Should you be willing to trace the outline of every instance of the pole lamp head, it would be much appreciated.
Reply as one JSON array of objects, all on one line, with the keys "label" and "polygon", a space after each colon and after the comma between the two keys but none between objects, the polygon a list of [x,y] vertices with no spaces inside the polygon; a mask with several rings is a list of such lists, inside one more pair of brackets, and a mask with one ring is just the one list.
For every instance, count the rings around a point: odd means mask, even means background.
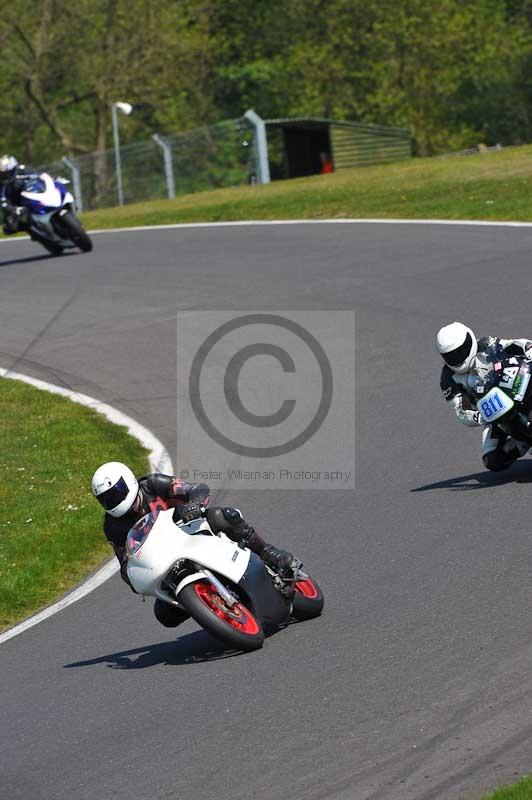
[{"label": "pole lamp head", "polygon": [[133,106],[129,103],[125,102],[117,102],[114,104],[116,108],[126,115],[130,115],[133,110]]}]

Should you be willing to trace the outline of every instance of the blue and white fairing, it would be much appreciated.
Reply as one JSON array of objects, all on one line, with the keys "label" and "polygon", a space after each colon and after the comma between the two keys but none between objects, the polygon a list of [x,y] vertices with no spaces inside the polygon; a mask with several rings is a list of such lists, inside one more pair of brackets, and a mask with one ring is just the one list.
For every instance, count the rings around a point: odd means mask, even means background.
[{"label": "blue and white fairing", "polygon": [[37,176],[32,176],[27,181],[24,188],[19,195],[18,204],[29,211],[29,229],[30,237],[44,245],[51,252],[59,253],[66,249],[79,247],[83,250],[91,249],[86,241],[84,246],[71,239],[71,226],[62,224],[62,217],[66,220],[75,215],[75,203],[73,195],[64,185],[70,182],[62,178],[53,179],[48,173],[42,173]]},{"label": "blue and white fairing", "polygon": [[74,200],[73,196],[65,187],[64,181],[60,179],[53,179],[47,173],[43,173],[33,180],[27,183],[25,189],[20,193],[21,205],[28,208],[32,214],[41,216],[52,213],[69,204],[73,204]]}]

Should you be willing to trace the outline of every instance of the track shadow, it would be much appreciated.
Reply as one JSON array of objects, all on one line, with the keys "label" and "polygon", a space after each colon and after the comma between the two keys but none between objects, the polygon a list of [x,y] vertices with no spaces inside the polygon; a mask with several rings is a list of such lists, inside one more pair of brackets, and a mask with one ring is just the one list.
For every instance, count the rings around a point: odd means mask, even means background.
[{"label": "track shadow", "polygon": [[[141,669],[162,664],[176,666],[189,665],[244,655],[243,651],[228,648],[204,630],[196,630],[177,639],[153,644],[96,657],[91,659],[66,664],[63,668],[73,668],[103,664],[114,669]],[[300,624],[296,619],[290,619],[274,629],[266,632],[266,638],[282,631],[294,624]]]},{"label": "track shadow", "polygon": [[412,492],[416,492],[429,491],[437,489],[447,489],[453,491],[467,491],[471,490],[492,488],[496,486],[512,483],[532,483],[532,460],[519,461],[507,470],[500,472],[491,472],[487,470],[480,472],[459,476],[420,486],[410,490]]},{"label": "track shadow", "polygon": [[16,258],[0,261],[0,268],[7,267],[13,265],[38,262],[36,261],[48,260],[56,258],[63,258],[75,255],[79,255],[79,253],[69,251],[56,255],[48,253],[40,253],[34,256],[30,256],[21,258]]},{"label": "track shadow", "polygon": [[190,665],[203,662],[223,659],[243,654],[239,651],[233,650],[227,648],[204,631],[200,630],[185,635],[180,638],[105,655],[64,665],[64,668],[74,668],[102,664],[115,669],[142,669],[163,664],[175,666]]}]

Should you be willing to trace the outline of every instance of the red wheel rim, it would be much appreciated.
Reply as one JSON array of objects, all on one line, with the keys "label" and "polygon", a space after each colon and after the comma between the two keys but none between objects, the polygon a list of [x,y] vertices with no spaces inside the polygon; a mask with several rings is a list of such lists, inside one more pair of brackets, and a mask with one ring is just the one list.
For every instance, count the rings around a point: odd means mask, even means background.
[{"label": "red wheel rim", "polygon": [[255,618],[247,608],[239,603],[229,608],[211,584],[207,583],[195,583],[194,587],[197,595],[217,616],[236,630],[249,635],[254,635],[260,632],[259,626]]},{"label": "red wheel rim", "polygon": [[318,591],[316,586],[310,577],[305,579],[297,581],[295,587],[298,592],[307,598],[314,599],[318,597]]}]

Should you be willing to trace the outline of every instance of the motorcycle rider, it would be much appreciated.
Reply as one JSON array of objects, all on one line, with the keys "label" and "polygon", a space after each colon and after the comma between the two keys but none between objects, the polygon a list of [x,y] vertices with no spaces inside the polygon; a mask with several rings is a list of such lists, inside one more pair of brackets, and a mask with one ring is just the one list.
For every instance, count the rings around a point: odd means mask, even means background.
[{"label": "motorcycle rider", "polygon": [[525,339],[500,339],[488,336],[477,339],[472,329],[461,323],[456,321],[441,328],[437,334],[437,348],[445,363],[441,371],[440,387],[444,398],[452,407],[458,419],[465,425],[471,427],[482,426],[482,460],[487,470],[496,471],[507,469],[519,458],[525,455],[529,448],[527,443],[518,441],[501,430],[496,423],[488,424],[484,422],[476,407],[477,387],[481,386],[497,358],[497,346],[502,346],[507,356],[524,357],[528,360],[532,360],[532,341]]},{"label": "motorcycle rider", "polygon": [[[205,483],[189,484],[176,477],[155,473],[137,479],[129,466],[119,462],[107,462],[96,470],[92,479],[93,494],[105,510],[104,525],[104,534],[111,544],[118,559],[122,578],[132,588],[127,575],[126,537],[131,527],[146,514],[175,507],[180,519],[185,522],[205,516],[214,534],[223,532],[232,540],[256,553],[266,565],[281,573],[289,571],[292,566],[300,563],[290,553],[265,542],[262,538],[244,519],[238,509],[230,507],[215,507],[205,508],[209,502],[210,489]],[[189,617],[186,612],[157,599],[154,605],[154,613],[159,622],[167,627],[175,627]]]},{"label": "motorcycle rider", "polygon": [[28,209],[20,205],[20,194],[25,188],[29,180],[33,180],[37,175],[18,163],[17,159],[11,155],[5,154],[0,157],[0,203],[3,213],[3,231],[7,236],[21,231],[28,230],[30,221]]}]

